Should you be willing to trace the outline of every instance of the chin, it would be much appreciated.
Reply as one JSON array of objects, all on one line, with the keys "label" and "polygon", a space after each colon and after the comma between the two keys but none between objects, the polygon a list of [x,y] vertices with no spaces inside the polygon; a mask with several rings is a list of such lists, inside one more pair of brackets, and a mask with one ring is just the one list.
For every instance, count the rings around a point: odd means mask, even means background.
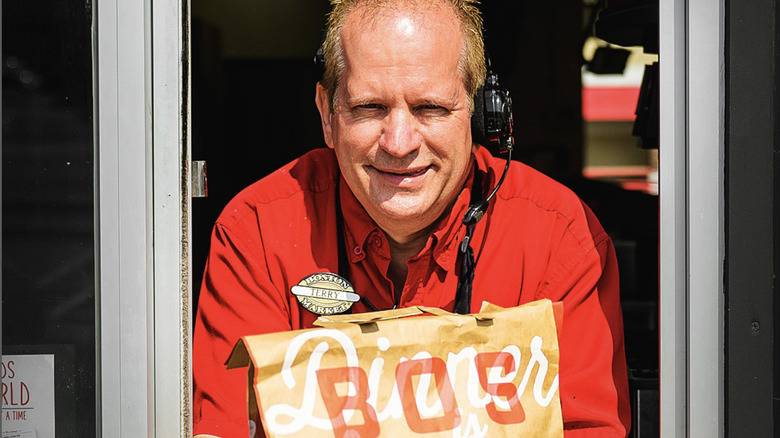
[{"label": "chin", "polygon": [[433,203],[425,200],[413,199],[404,199],[396,200],[394,199],[380,204],[380,210],[387,218],[395,220],[410,220],[419,219],[425,217],[434,207]]}]

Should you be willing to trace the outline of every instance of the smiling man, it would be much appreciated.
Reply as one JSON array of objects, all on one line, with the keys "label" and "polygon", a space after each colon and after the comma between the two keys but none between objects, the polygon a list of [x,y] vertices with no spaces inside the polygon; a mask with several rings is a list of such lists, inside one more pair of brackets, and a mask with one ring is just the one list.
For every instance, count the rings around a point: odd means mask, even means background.
[{"label": "smiling man", "polygon": [[[471,121],[474,95],[486,76],[480,17],[473,0],[334,0],[324,47],[325,70],[315,95],[327,149],[316,149],[242,191],[225,209],[215,226],[196,319],[194,350],[194,433],[224,437],[248,436],[245,369],[225,370],[223,363],[240,336],[310,327],[319,314],[346,311],[361,312],[420,304],[454,310],[461,277],[459,248],[468,231],[461,221],[470,204],[483,200],[496,185],[505,165],[472,140]],[[507,308],[543,298],[564,302],[564,321],[560,339],[560,392],[566,436],[625,436],[629,426],[627,387],[616,264],[612,244],[588,208],[567,189],[526,166],[512,162],[503,185],[469,238],[478,264],[474,272],[470,310],[477,311],[484,300]],[[324,284],[347,285],[331,307],[311,298],[321,296]]]},{"label": "smiling man", "polygon": [[[317,87],[316,102],[321,115],[326,144],[335,152],[344,180],[363,208],[384,233],[390,246],[390,278],[397,293],[402,290],[407,274],[406,261],[423,248],[432,230],[463,188],[472,166],[472,157],[476,147],[471,141],[469,92],[465,88],[460,65],[464,44],[455,31],[460,26],[451,8],[436,3],[432,6],[415,6],[403,13],[370,18],[373,12],[369,6],[351,13],[342,25],[341,42],[344,70],[338,87],[329,92],[319,83]],[[437,20],[424,20],[429,14]]]}]

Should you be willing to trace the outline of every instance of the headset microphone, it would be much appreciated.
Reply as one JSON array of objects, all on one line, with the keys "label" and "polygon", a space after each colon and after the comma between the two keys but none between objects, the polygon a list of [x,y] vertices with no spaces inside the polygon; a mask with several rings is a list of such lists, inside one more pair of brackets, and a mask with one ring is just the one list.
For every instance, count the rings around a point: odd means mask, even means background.
[{"label": "headset microphone", "polygon": [[[498,84],[498,77],[492,70],[489,57],[486,56],[488,70],[485,83],[478,91],[474,101],[474,112],[472,116],[472,135],[473,141],[492,150],[507,154],[506,164],[503,172],[498,182],[487,198],[471,204],[467,210],[462,220],[467,231],[459,247],[460,273],[456,291],[454,312],[460,314],[470,313],[471,307],[472,287],[476,264],[473,249],[470,244],[475,226],[482,218],[487,210],[490,202],[502,184],[509,170],[514,142],[512,135],[513,125],[512,106],[510,94]],[[475,184],[472,190],[478,190]]]}]

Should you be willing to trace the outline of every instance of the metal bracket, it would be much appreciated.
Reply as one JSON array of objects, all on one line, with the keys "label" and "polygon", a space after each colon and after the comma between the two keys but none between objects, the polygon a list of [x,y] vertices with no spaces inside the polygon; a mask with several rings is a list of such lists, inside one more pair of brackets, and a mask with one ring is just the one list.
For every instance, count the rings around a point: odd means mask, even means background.
[{"label": "metal bracket", "polygon": [[194,198],[207,197],[208,195],[206,161],[191,161],[191,196]]}]

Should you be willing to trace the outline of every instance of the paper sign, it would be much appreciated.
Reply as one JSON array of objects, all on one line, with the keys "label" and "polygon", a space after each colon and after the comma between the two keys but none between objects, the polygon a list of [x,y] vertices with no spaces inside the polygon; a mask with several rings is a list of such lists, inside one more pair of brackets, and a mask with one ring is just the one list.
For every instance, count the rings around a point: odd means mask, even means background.
[{"label": "paper sign", "polygon": [[55,396],[54,373],[54,354],[42,354],[40,355],[3,355],[0,373],[2,380],[2,438],[55,438]]}]

